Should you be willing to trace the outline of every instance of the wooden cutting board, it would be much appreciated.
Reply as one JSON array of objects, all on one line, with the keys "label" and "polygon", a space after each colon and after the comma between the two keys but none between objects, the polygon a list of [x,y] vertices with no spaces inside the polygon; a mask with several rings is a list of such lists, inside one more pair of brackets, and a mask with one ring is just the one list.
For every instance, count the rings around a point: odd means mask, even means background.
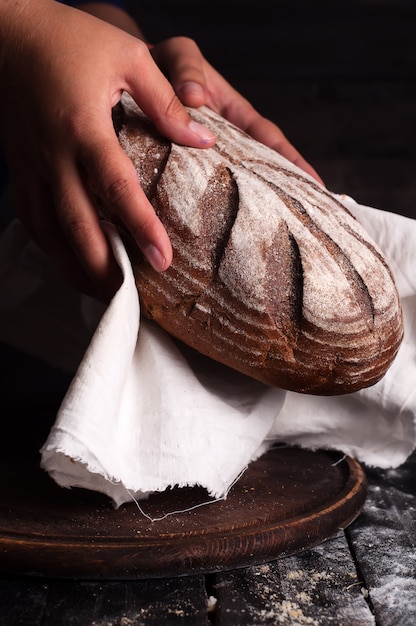
[{"label": "wooden cutting board", "polygon": [[206,573],[263,563],[315,545],[336,534],[352,522],[361,511],[366,495],[366,477],[359,463],[338,453],[323,451],[310,451],[288,447],[276,447],[251,464],[234,486],[225,500],[204,504],[208,500],[206,490],[198,488],[174,489],[152,495],[140,504],[142,512],[135,503],[128,503],[116,510],[107,497],[82,489],[65,490],[59,487],[39,467],[38,460],[4,459],[0,462],[0,570],[4,572],[59,577],[98,579],[154,578]]}]

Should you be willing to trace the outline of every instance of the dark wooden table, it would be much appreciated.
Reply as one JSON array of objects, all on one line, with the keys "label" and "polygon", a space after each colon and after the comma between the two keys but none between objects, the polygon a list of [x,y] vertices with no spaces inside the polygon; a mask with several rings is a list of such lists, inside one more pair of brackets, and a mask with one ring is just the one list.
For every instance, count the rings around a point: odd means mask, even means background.
[{"label": "dark wooden table", "polygon": [[395,625],[412,626],[416,617],[416,454],[400,469],[385,471],[367,470],[369,485],[368,497],[363,512],[353,524],[333,538],[310,550],[265,564],[212,574],[161,579],[130,581],[53,580],[30,577],[0,576],[0,623],[5,626],[127,626],[184,624],[198,626],[246,626],[282,624],[291,625]]},{"label": "dark wooden table", "polygon": [[[387,0],[267,2],[229,1],[231,16],[223,16],[224,2],[197,0],[202,19],[195,14],[197,3],[184,0],[144,1],[132,4],[132,13],[142,12],[142,21],[152,41],[173,34],[186,34],[198,40],[206,56],[267,116],[277,122],[300,151],[314,165],[332,191],[348,193],[359,202],[416,218],[416,7],[413,1]],[[367,500],[361,516],[345,531],[311,550],[262,565],[202,576],[138,581],[72,581],[2,576],[0,582],[0,624],[7,626],[129,626],[171,624],[234,626],[273,624],[301,625],[412,626],[416,621],[416,455],[399,468],[386,471],[366,468],[369,483]],[[39,414],[50,413],[59,398],[39,395],[39,386],[35,385],[8,408],[8,415],[18,421],[19,411],[36,406]],[[2,375],[10,374],[9,366],[2,362]]]}]

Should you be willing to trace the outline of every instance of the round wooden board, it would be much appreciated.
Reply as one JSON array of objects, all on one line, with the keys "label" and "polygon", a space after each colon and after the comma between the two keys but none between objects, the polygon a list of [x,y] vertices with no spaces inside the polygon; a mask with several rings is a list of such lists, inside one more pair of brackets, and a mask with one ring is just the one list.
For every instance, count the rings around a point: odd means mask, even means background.
[{"label": "round wooden board", "polygon": [[366,477],[359,463],[340,454],[323,451],[311,451],[287,447],[275,447],[251,464],[224,500],[197,507],[207,501],[206,490],[198,488],[175,489],[152,495],[140,505],[151,518],[163,518],[152,522],[140,512],[135,503],[128,503],[116,510],[107,497],[82,489],[65,490],[59,487],[33,462],[3,460],[1,464],[0,493],[0,568],[3,572],[58,577],[90,579],[138,579],[200,574],[264,563],[320,543],[351,523],[361,511],[366,495]]}]

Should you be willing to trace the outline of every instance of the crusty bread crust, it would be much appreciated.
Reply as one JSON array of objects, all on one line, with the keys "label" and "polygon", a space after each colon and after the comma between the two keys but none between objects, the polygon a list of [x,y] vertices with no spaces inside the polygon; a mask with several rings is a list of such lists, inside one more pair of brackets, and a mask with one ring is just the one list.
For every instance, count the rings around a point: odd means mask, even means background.
[{"label": "crusty bread crust", "polygon": [[124,236],[134,270],[143,314],[156,322],[169,333],[203,354],[266,384],[305,393],[332,395],[352,392],[375,383],[383,376],[395,357],[403,336],[401,305],[392,274],[381,252],[350,212],[321,185],[277,153],[254,140],[209,109],[189,110],[192,117],[213,130],[218,139],[214,148],[202,150],[175,145],[160,136],[130,98],[124,95],[117,123],[120,144],[133,162],[142,185],[171,238],[174,254],[173,263],[166,272],[158,273],[151,268],[126,232]]}]

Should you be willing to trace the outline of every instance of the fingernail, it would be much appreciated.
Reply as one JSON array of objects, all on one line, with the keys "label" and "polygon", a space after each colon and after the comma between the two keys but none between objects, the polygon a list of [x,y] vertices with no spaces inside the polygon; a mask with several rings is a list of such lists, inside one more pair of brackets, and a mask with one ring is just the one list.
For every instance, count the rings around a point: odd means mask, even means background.
[{"label": "fingernail", "polygon": [[166,267],[167,264],[166,259],[157,247],[152,244],[145,248],[144,253],[147,259],[154,269],[159,272],[163,271]]},{"label": "fingernail", "polygon": [[203,96],[204,94],[202,87],[199,83],[198,83],[190,81],[184,83],[180,86],[179,91],[182,96]]},{"label": "fingernail", "polygon": [[204,126],[192,120],[189,126],[190,130],[198,137],[202,144],[207,144],[211,143],[215,141],[216,137],[211,131]]}]

